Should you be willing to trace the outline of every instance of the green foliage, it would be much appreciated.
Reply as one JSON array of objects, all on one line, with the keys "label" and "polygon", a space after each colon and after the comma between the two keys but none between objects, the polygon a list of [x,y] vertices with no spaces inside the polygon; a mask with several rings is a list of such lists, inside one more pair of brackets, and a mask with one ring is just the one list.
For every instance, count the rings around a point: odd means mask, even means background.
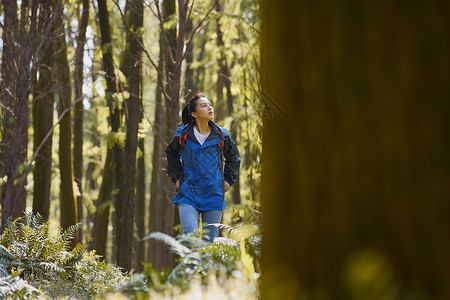
[{"label": "green foliage", "polygon": [[54,236],[49,235],[48,223],[38,214],[26,213],[25,217],[10,221],[4,232],[0,237],[0,272],[3,280],[1,284],[9,288],[3,288],[0,293],[19,293],[23,299],[34,299],[37,289],[31,286],[38,287],[49,297],[63,297],[68,296],[80,299],[90,299],[108,289],[118,289],[126,278],[118,268],[101,262],[95,252],[85,252],[86,246],[79,244],[73,249],[69,249],[71,241],[80,227],[79,225],[69,227],[66,231],[61,230]]},{"label": "green foliage", "polygon": [[238,228],[217,224],[229,233],[229,237],[216,238],[213,244],[204,241],[202,232],[183,235],[174,238],[159,232],[154,232],[141,240],[152,238],[164,242],[178,257],[174,268],[170,270],[157,271],[150,264],[146,264],[143,273],[137,274],[128,282],[123,291],[131,298],[148,297],[149,294],[155,293],[174,296],[178,293],[185,294],[191,289],[193,283],[199,283],[204,289],[208,289],[212,278],[223,281],[236,280],[255,283],[258,277],[259,265],[257,261],[259,257],[255,255],[255,247],[259,247],[261,241],[259,225],[243,225]]},{"label": "green foliage", "polygon": [[[40,295],[40,291],[34,287],[30,285],[24,280],[18,277],[4,276],[3,271],[0,271],[1,275],[0,280],[0,299],[35,299]],[[0,269],[4,267],[0,264]]]}]

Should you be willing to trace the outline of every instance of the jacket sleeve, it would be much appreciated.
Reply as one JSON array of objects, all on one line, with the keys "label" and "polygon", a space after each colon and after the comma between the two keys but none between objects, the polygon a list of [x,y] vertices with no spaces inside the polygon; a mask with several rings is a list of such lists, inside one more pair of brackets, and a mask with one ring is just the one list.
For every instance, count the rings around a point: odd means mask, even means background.
[{"label": "jacket sleeve", "polygon": [[176,182],[181,176],[182,166],[180,158],[180,154],[179,152],[180,148],[177,135],[172,140],[167,147],[165,151],[167,159],[167,171],[168,175],[172,181],[172,182],[176,183]]},{"label": "jacket sleeve", "polygon": [[224,178],[231,186],[236,180],[239,172],[240,164],[240,154],[235,142],[228,136],[224,141],[224,155],[225,159],[224,174]]}]

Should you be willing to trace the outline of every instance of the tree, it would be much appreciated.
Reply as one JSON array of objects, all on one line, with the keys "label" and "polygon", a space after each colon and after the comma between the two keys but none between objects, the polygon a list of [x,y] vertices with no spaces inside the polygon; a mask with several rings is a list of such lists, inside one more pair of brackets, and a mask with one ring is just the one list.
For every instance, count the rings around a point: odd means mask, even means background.
[{"label": "tree", "polygon": [[[162,75],[157,76],[157,85],[155,91],[155,110],[153,131],[154,137],[152,159],[152,169],[150,189],[149,229],[150,232],[160,231],[160,232],[164,230],[164,209],[165,189],[166,185],[162,183],[166,175],[163,169],[164,158],[163,141],[165,137],[166,127],[166,115],[162,105]],[[156,269],[160,269],[163,267],[164,245],[153,239],[149,239],[148,248],[148,260]],[[162,37],[160,34],[160,50],[157,70],[159,74],[162,74],[164,59],[164,54],[162,42]]]},{"label": "tree", "polygon": [[27,159],[28,128],[29,122],[28,97],[30,92],[33,75],[31,67],[35,39],[37,2],[33,1],[31,11],[27,1],[22,2],[20,23],[17,14],[17,1],[3,0],[2,4],[4,11],[4,22],[2,34],[3,47],[1,77],[1,126],[0,136],[1,140],[0,147],[0,179],[7,182],[0,182],[1,193],[0,197],[2,209],[2,231],[8,217],[16,218],[24,214],[26,203],[26,194],[25,187],[27,171],[26,163]]},{"label": "tree", "polygon": [[40,38],[40,43],[43,47],[38,71],[39,77],[37,84],[37,91],[34,93],[36,97],[33,101],[34,151],[36,157],[33,172],[34,189],[33,190],[33,211],[42,215],[45,219],[49,219],[52,152],[52,135],[53,115],[54,93],[54,76],[52,69],[54,58],[53,54],[55,39],[54,30],[55,15],[54,17],[55,3],[51,0],[47,0],[40,3],[39,14],[38,34]]},{"label": "tree", "polygon": [[109,120],[111,131],[114,135],[114,140],[112,144],[113,157],[112,159],[114,179],[114,186],[117,191],[114,196],[115,217],[114,224],[114,228],[116,236],[116,246],[112,248],[116,251],[119,251],[117,237],[121,237],[121,223],[120,225],[122,211],[121,202],[123,191],[121,184],[123,183],[124,157],[123,149],[118,142],[118,135],[121,125],[122,113],[119,101],[117,98],[117,93],[119,92],[117,78],[116,80],[114,62],[112,53],[111,32],[109,22],[109,14],[105,0],[97,0],[98,6],[98,13],[101,35],[102,59],[106,82],[106,98],[110,113]]},{"label": "tree", "polygon": [[127,17],[126,23],[127,27],[127,44],[123,56],[121,67],[122,71],[127,79],[129,97],[126,101],[126,123],[125,158],[124,179],[122,188],[123,190],[121,205],[122,211],[120,222],[121,226],[118,247],[117,259],[118,265],[128,270],[133,270],[133,264],[134,228],[135,199],[136,177],[136,154],[138,142],[138,130],[140,118],[141,86],[142,54],[142,39],[141,34],[143,23],[143,4],[142,0],[131,0],[127,2],[127,7],[126,11]]},{"label": "tree", "polygon": [[[67,56],[67,48],[66,43],[62,9],[63,9],[62,3],[57,3],[58,17],[55,23],[56,27],[56,34],[54,51],[55,59],[55,73],[58,79],[55,83],[55,95],[58,100],[58,113],[60,120],[59,152],[60,172],[61,181],[60,184],[60,222],[61,226],[64,230],[73,225],[77,224],[78,220],[76,199],[73,185],[74,179],[73,175],[72,146],[72,97],[70,75],[70,71]],[[73,241],[73,247],[78,243],[78,231],[77,235]]]},{"label": "tree", "polygon": [[263,174],[261,194],[264,216],[262,299],[364,299],[399,298],[442,299],[450,297],[449,279],[450,247],[447,242],[449,224],[448,211],[450,169],[448,132],[450,128],[449,108],[450,44],[449,28],[450,14],[448,1],[435,2],[411,1],[407,3],[382,0],[376,2],[330,1],[315,6],[311,3],[286,1],[279,2],[263,1],[262,84],[266,106],[264,125]]},{"label": "tree", "polygon": [[[89,0],[83,0],[81,18],[79,21],[79,33],[77,39],[77,43],[75,57],[74,84],[75,94],[74,117],[73,125],[74,139],[73,156],[74,178],[78,188],[79,194],[76,199],[78,216],[78,222],[83,223],[83,189],[82,185],[83,171],[83,146],[84,114],[83,93],[82,86],[83,88],[83,66],[84,51],[86,40],[86,31],[89,19]],[[82,230],[78,239],[82,240]]]},{"label": "tree", "polygon": [[96,253],[101,256],[106,260],[107,256],[107,237],[109,217],[111,197],[113,186],[112,153],[112,149],[108,148],[107,152],[104,166],[102,174],[102,182],[99,193],[96,203],[96,210],[94,226],[93,231],[93,238],[91,246],[91,249],[95,249]]}]

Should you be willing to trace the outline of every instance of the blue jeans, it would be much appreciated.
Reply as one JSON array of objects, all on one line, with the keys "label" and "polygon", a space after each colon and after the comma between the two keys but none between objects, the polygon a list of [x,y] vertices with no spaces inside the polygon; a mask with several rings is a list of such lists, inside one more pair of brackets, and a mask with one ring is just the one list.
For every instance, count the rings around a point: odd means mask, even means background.
[{"label": "blue jeans", "polygon": [[202,218],[203,228],[206,232],[205,239],[209,242],[213,242],[214,238],[218,236],[219,227],[207,224],[216,224],[221,222],[222,214],[222,210],[212,210],[202,211],[198,210],[192,206],[184,203],[178,205],[180,218],[183,230],[182,229],[183,235],[192,232],[198,229],[199,217],[201,213]]}]

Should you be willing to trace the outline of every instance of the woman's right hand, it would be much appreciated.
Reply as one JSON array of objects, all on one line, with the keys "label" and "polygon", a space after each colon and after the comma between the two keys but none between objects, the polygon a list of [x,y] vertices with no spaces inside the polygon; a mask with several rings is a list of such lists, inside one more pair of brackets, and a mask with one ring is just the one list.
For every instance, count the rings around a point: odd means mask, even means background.
[{"label": "woman's right hand", "polygon": [[176,185],[176,189],[179,190],[180,190],[180,188],[179,181],[181,180],[177,180]]}]

